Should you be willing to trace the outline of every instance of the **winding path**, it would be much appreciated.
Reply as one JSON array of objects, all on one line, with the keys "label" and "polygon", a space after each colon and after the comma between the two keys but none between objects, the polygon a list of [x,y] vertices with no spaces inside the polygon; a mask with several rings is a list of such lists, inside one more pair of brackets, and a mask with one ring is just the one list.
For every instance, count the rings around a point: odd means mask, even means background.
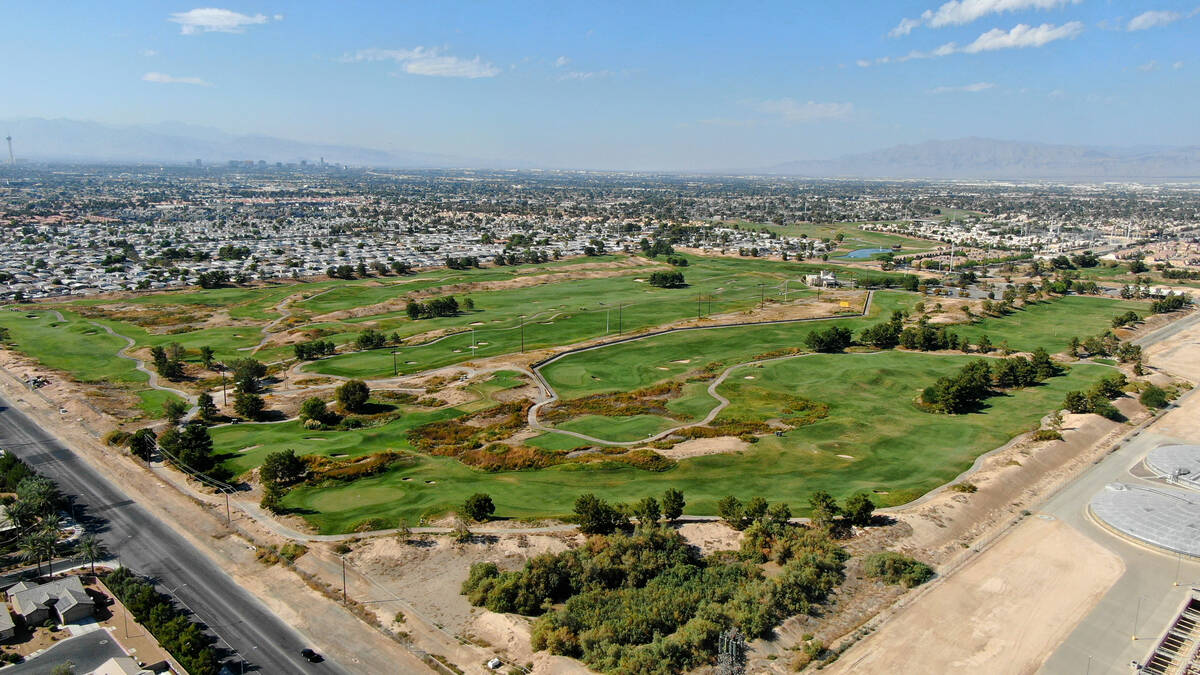
[{"label": "winding path", "polygon": [[[539,431],[560,434],[603,445],[629,447],[659,440],[686,428],[708,425],[729,405],[730,401],[717,392],[718,388],[734,370],[759,364],[811,355],[807,354],[790,355],[740,363],[729,367],[710,383],[706,390],[709,395],[717,401],[717,405],[701,420],[677,426],[634,441],[614,441],[601,439],[581,433],[544,426],[538,421],[538,413],[544,407],[559,400],[557,393],[541,373],[541,369],[569,355],[595,350],[677,332],[763,325],[818,322],[846,318],[842,316],[776,320],[757,322],[745,322],[707,326],[693,326],[673,328],[632,337],[565,351],[533,365],[532,374],[543,394],[542,399],[529,409],[528,426]],[[864,317],[869,315],[874,292],[869,289],[862,312],[857,316]]]},{"label": "winding path", "polygon": [[188,402],[193,407],[189,411],[189,417],[195,410],[197,396],[181,390],[159,384],[159,376],[157,372],[146,367],[145,362],[129,354],[128,350],[135,346],[136,342],[133,338],[117,333],[111,327],[89,320],[90,324],[104,330],[109,334],[123,339],[127,342],[126,346],[120,349],[115,355],[120,358],[133,361],[137,370],[144,373],[148,376],[149,388],[174,394]]}]

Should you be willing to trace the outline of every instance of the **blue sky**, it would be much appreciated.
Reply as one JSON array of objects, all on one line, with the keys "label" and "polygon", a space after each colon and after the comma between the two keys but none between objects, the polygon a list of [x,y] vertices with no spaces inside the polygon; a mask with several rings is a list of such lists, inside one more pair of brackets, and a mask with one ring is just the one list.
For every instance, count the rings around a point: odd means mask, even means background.
[{"label": "blue sky", "polygon": [[830,157],[906,143],[971,136],[1090,145],[1200,145],[1200,0],[952,0],[948,2],[703,2],[225,2],[213,5],[166,2],[6,2],[0,60],[5,66],[0,118],[57,117],[134,124],[178,121],[234,132],[582,168],[701,169],[759,167],[789,160]]}]

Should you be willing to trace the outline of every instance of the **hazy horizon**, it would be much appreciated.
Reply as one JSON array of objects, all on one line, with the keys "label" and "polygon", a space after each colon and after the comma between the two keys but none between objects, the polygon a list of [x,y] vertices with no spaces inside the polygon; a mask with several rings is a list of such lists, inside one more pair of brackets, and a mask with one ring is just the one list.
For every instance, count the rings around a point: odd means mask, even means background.
[{"label": "hazy horizon", "polygon": [[807,7],[773,2],[735,9],[718,5],[609,3],[587,7],[550,4],[395,6],[383,3],[275,6],[255,1],[212,8],[142,2],[110,7],[7,6],[15,31],[0,52],[23,68],[10,74],[0,119],[36,118],[85,120],[111,125],[196,125],[235,135],[261,135],[310,143],[480,159],[531,166],[611,170],[727,170],[837,157],[928,141],[975,137],[1044,144],[1113,147],[1200,145],[1192,112],[1200,101],[1200,61],[1195,58],[1197,7],[1170,0],[1129,7],[1077,0],[953,0]]}]

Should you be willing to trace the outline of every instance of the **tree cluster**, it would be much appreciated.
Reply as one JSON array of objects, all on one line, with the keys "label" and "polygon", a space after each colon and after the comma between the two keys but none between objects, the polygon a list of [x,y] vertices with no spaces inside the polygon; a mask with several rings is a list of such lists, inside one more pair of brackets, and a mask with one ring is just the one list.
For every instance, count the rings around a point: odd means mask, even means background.
[{"label": "tree cluster", "polygon": [[409,318],[414,320],[441,317],[455,316],[461,311],[457,300],[451,296],[445,296],[422,302],[412,301],[408,302],[405,309]]},{"label": "tree cluster", "polygon": [[125,606],[137,622],[143,625],[172,656],[192,675],[215,675],[221,670],[217,655],[211,644],[212,640],[202,629],[200,625],[192,621],[174,605],[170,598],[156,591],[153,584],[133,573],[123,566],[103,577],[103,582]]},{"label": "tree cluster", "polygon": [[[639,529],[633,536],[618,534],[592,538],[583,547],[562,553],[537,556],[518,571],[502,572],[492,563],[475,563],[462,590],[474,605],[483,605],[494,611],[541,615],[533,627],[532,647],[578,658],[600,672],[676,673],[691,670],[711,662],[720,632],[734,625],[751,638],[763,637],[786,617],[809,611],[843,581],[846,553],[822,533],[795,528],[793,554],[772,578],[766,578],[757,564],[717,556],[703,557],[676,532],[654,526]],[[550,606],[562,603],[562,608],[551,611]]]},{"label": "tree cluster", "polygon": [[1110,402],[1124,395],[1124,389],[1128,382],[1123,373],[1115,373],[1099,380],[1091,389],[1084,391],[1075,390],[1067,393],[1061,406],[1074,414],[1094,413],[1115,421],[1124,420],[1123,414]]},{"label": "tree cluster", "polygon": [[806,346],[816,352],[829,353],[841,352],[853,342],[851,330],[847,328],[836,326],[831,326],[825,329],[812,330],[805,338]]},{"label": "tree cluster", "polygon": [[1192,301],[1190,297],[1184,294],[1176,294],[1170,293],[1165,297],[1151,303],[1151,312],[1156,314],[1163,313],[1167,313],[1180,310],[1190,305]]},{"label": "tree cluster", "polygon": [[305,342],[293,344],[293,350],[296,358],[304,361],[314,360],[323,356],[333,355],[336,351],[336,345],[331,341],[313,340]]},{"label": "tree cluster", "polygon": [[679,271],[655,271],[649,275],[649,285],[662,288],[677,288],[685,286],[685,281],[683,273]]}]

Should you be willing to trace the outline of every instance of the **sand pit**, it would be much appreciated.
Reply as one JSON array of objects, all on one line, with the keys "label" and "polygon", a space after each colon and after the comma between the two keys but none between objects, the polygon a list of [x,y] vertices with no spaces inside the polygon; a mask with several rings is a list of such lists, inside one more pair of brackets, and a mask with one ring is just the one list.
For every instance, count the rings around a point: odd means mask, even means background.
[{"label": "sand pit", "polygon": [[683,364],[687,364],[691,362],[691,359],[682,359],[678,360],[675,360],[670,363]]},{"label": "sand pit", "polygon": [[659,366],[655,369],[662,371],[667,371],[670,369],[669,368],[661,366]]},{"label": "sand pit", "polygon": [[737,550],[740,546],[741,533],[720,522],[691,522],[678,526],[677,531],[690,544],[697,547],[705,556],[717,551]]},{"label": "sand pit", "polygon": [[752,375],[749,375],[744,377],[745,380],[752,380],[756,379],[756,377]]},{"label": "sand pit", "polygon": [[837,457],[845,459],[854,459],[854,457],[849,455],[843,454],[838,454]]},{"label": "sand pit", "polygon": [[666,457],[677,460],[709,455],[744,451],[749,448],[749,444],[735,437],[723,436],[723,437],[691,439],[678,444],[671,448],[656,451]]},{"label": "sand pit", "polygon": [[1125,568],[1119,558],[1061,521],[1032,518],[908,607],[902,609],[877,632],[850,648],[826,671],[833,673],[881,672],[918,674],[959,672],[1034,673],[1121,575]]}]

